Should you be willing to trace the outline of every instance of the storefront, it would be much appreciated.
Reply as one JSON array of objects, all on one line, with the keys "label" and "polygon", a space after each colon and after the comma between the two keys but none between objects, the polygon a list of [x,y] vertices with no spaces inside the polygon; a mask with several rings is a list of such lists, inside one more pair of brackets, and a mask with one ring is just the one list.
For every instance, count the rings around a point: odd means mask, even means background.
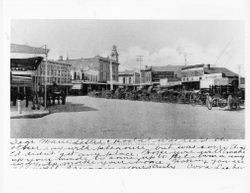
[{"label": "storefront", "polygon": [[35,57],[33,58],[12,59],[11,60],[11,70],[10,75],[11,81],[10,79],[11,91],[11,100],[12,100],[17,97],[22,99],[25,95],[29,95],[38,88],[38,86],[37,82],[34,77],[35,72],[43,59],[42,57]]}]

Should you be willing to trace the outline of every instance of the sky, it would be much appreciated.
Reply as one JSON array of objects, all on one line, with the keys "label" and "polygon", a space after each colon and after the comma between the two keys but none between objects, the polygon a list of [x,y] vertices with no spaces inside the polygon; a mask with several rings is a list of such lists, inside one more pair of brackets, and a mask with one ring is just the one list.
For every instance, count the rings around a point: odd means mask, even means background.
[{"label": "sky", "polygon": [[135,59],[139,55],[143,55],[142,67],[146,65],[150,66],[175,65],[185,65],[185,57],[187,65],[198,64],[210,64],[214,66],[226,67],[234,72],[244,74],[244,21],[202,20],[46,20],[30,19],[28,20],[12,20],[11,25],[11,43],[23,44],[38,47],[46,44],[50,50],[49,55],[49,59],[58,59],[60,55],[71,59],[93,57],[97,55],[106,56],[110,55],[112,46],[116,44],[119,54],[120,70],[131,69],[139,69],[139,62]]}]

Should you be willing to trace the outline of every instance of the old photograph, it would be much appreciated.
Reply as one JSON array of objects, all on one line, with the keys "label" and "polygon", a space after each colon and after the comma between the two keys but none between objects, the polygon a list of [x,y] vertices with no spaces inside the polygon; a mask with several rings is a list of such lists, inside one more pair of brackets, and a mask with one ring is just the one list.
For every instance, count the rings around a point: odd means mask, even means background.
[{"label": "old photograph", "polygon": [[11,23],[10,54],[10,74],[11,138],[47,138],[94,139],[245,139],[245,102],[244,35],[244,22],[236,20],[93,20],[83,19],[79,20],[45,19],[12,19]]},{"label": "old photograph", "polygon": [[9,193],[58,193],[72,192],[101,193],[181,193],[185,192],[200,193],[249,193],[249,161],[248,150],[249,142],[248,81],[250,38],[249,2],[244,0],[148,0],[144,1],[136,0],[35,0],[3,0],[3,36],[1,63],[1,127],[2,178],[0,192]]}]

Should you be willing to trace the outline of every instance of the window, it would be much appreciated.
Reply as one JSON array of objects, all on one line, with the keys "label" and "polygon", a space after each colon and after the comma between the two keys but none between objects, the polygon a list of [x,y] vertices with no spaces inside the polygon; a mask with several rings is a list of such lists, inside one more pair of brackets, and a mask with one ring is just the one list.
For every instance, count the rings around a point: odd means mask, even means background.
[{"label": "window", "polygon": [[80,73],[77,73],[77,78],[76,76],[77,80],[80,80]]},{"label": "window", "polygon": [[125,84],[125,77],[123,77],[123,84]]}]

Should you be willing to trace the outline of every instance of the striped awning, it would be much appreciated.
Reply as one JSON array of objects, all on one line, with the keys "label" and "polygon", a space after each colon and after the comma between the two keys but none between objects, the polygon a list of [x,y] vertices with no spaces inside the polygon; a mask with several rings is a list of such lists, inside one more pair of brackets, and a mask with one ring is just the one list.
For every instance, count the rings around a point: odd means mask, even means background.
[{"label": "striped awning", "polygon": [[32,85],[33,81],[32,82],[32,77],[30,76],[16,75],[12,75],[11,78],[11,85]]}]

